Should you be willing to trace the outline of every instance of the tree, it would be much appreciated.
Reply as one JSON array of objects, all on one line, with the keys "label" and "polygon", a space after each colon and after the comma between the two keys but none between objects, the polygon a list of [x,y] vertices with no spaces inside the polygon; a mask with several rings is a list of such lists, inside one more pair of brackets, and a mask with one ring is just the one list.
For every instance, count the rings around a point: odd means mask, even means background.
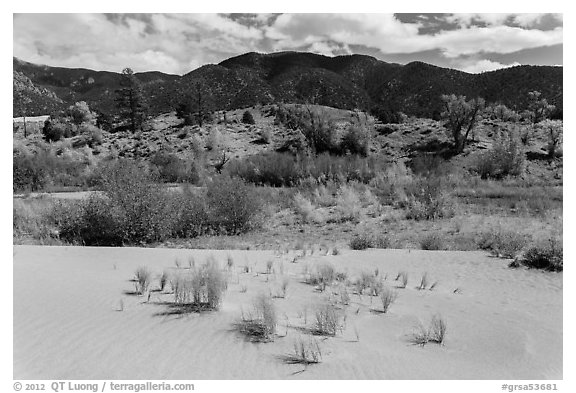
[{"label": "tree", "polygon": [[23,119],[23,124],[24,138],[27,138],[27,126],[26,119],[27,109],[26,111],[27,104],[31,102],[30,98],[26,97],[22,91],[18,90],[13,93],[13,98],[15,106],[18,110],[18,112],[22,115]]},{"label": "tree", "polygon": [[211,118],[211,113],[210,108],[212,107],[211,102],[212,101],[209,93],[205,87],[198,81],[195,85],[195,92],[187,96],[183,102],[179,104],[176,111],[177,117],[184,119],[186,125],[197,124],[201,127],[205,122]]},{"label": "tree", "polygon": [[251,125],[255,124],[255,121],[253,116],[251,112],[247,110],[243,113],[242,119],[242,123],[247,124],[251,124]]},{"label": "tree", "polygon": [[80,101],[69,107],[66,113],[71,119],[73,123],[78,126],[84,123],[88,123],[94,125],[95,125],[96,121],[96,113],[92,112],[89,107],[87,103],[83,101]]},{"label": "tree", "polygon": [[130,130],[134,133],[142,124],[145,119],[146,113],[146,105],[141,85],[130,68],[126,68],[122,71],[121,88],[116,91],[117,96],[116,100],[121,116],[124,120],[129,122]]},{"label": "tree", "polygon": [[480,116],[484,109],[485,103],[484,99],[478,98],[467,101],[465,96],[457,96],[453,94],[451,95],[442,95],[442,100],[444,104],[444,110],[441,114],[441,118],[445,120],[445,125],[448,136],[452,138],[454,142],[454,147],[457,153],[464,151],[470,133],[475,127]]},{"label": "tree", "polygon": [[539,123],[539,127],[547,133],[548,137],[548,143],[547,147],[549,160],[550,159],[554,158],[556,154],[558,146],[562,143],[563,127],[563,122],[558,120],[551,120],[547,119]]},{"label": "tree", "polygon": [[549,117],[550,115],[556,108],[554,105],[550,105],[545,98],[541,98],[541,92],[537,91],[532,91],[528,93],[529,100],[528,109],[530,112],[532,119],[534,125],[545,119]]}]

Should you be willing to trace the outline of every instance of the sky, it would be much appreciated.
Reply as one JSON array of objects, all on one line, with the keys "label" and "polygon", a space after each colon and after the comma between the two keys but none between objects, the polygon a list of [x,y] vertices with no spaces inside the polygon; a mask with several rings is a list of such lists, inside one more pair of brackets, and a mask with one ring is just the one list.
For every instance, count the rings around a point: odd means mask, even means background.
[{"label": "sky", "polygon": [[52,66],[83,68],[120,72],[126,66],[138,71],[157,71],[181,75],[189,72],[205,64],[216,64],[228,58],[249,52],[306,51],[330,56],[356,54],[366,54],[387,62],[404,64],[414,61],[421,61],[443,67],[453,68],[472,73],[476,73],[523,64],[542,65],[563,65],[563,14],[416,14],[344,14],[326,13],[290,14],[13,14],[13,55],[25,61]]}]

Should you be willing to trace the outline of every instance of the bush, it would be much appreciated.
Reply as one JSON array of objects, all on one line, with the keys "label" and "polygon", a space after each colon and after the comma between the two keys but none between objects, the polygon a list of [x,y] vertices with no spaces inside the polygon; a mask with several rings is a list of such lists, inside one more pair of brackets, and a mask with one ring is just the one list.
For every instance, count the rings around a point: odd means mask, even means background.
[{"label": "bush", "polygon": [[136,270],[135,275],[135,283],[136,291],[139,295],[143,295],[148,289],[150,285],[151,279],[151,273],[145,267],[141,267]]},{"label": "bush", "polygon": [[517,176],[522,174],[524,169],[525,155],[520,142],[514,135],[508,133],[508,136],[497,140],[491,149],[479,155],[473,171],[479,174],[482,179],[501,179],[507,176]]},{"label": "bush", "polygon": [[207,261],[204,265],[199,268],[192,269],[189,274],[177,276],[174,280],[174,289],[175,303],[182,306],[190,307],[194,310],[215,310],[219,308],[224,294],[227,288],[227,284],[225,276],[218,268],[217,264],[213,261]]},{"label": "bush", "polygon": [[343,317],[340,312],[336,310],[335,306],[329,303],[328,303],[317,306],[315,312],[315,326],[314,333],[322,335],[335,336],[338,331],[342,331],[343,327]]},{"label": "bush", "polygon": [[420,239],[420,245],[422,250],[440,250],[444,249],[443,239],[442,238],[439,234],[435,233],[431,233],[424,236]]},{"label": "bush", "polygon": [[251,112],[247,110],[243,113],[242,119],[242,123],[247,124],[251,124],[251,125],[255,124],[255,121],[253,116]]},{"label": "bush", "polygon": [[368,235],[364,234],[357,234],[357,235],[353,237],[350,241],[349,245],[352,250],[364,250],[373,246],[372,241],[372,240]]},{"label": "bush", "polygon": [[394,303],[398,296],[397,292],[393,290],[388,288],[384,288],[380,294],[380,298],[382,305],[384,314],[385,313],[387,313],[391,305]]},{"label": "bush", "polygon": [[38,191],[44,189],[48,181],[48,177],[47,168],[41,164],[39,160],[32,154],[24,154],[20,153],[13,156],[13,191]]},{"label": "bush", "polygon": [[357,125],[350,125],[344,134],[340,143],[340,150],[342,154],[350,153],[351,154],[357,154],[365,157],[368,155],[369,141],[370,136],[367,128]]},{"label": "bush", "polygon": [[211,230],[208,208],[205,198],[201,195],[196,194],[188,189],[184,189],[183,193],[179,195],[174,195],[171,200],[172,204],[172,210],[176,213],[176,217],[173,228],[173,234],[178,237],[185,238],[192,238],[203,235]]},{"label": "bush", "polygon": [[164,240],[171,234],[174,219],[169,197],[166,191],[157,186],[143,168],[131,161],[125,160],[121,160],[112,163],[103,170],[102,182],[105,195],[109,198],[115,212],[123,238],[130,243],[147,243]]},{"label": "bush", "polygon": [[234,235],[243,233],[253,228],[258,224],[256,219],[262,208],[262,203],[255,190],[240,179],[221,176],[212,180],[207,187],[207,202],[211,225],[216,228],[221,233],[233,234]]},{"label": "bush", "polygon": [[113,203],[108,198],[95,195],[91,195],[86,200],[82,201],[75,206],[60,207],[58,210],[59,220],[59,233],[62,240],[73,243],[78,243],[88,246],[122,246],[124,239],[120,221]]},{"label": "bush", "polygon": [[60,116],[51,116],[45,121],[42,133],[45,140],[49,142],[55,142],[60,140],[63,138],[68,138],[77,135],[78,127],[68,119],[64,117]]},{"label": "bush", "polygon": [[187,161],[180,158],[174,154],[163,151],[159,151],[151,157],[150,162],[157,169],[159,178],[166,182],[185,182],[194,184],[199,181],[199,175],[195,163],[192,161]]},{"label": "bush", "polygon": [[296,193],[294,197],[293,203],[295,212],[301,219],[303,223],[320,222],[320,216],[315,207],[309,199],[305,197],[300,193]]},{"label": "bush", "polygon": [[546,243],[529,247],[519,261],[525,266],[532,268],[541,269],[549,271],[557,271],[555,272],[563,271],[563,247],[561,241],[557,241],[556,239],[551,239]]},{"label": "bush", "polygon": [[353,187],[344,185],[339,189],[336,199],[336,209],[342,221],[354,221],[358,220],[360,216],[361,204],[360,198],[357,191]]},{"label": "bush", "polygon": [[277,324],[277,312],[275,306],[271,297],[264,294],[260,294],[253,300],[253,311],[246,314],[243,313],[241,322],[238,325],[240,332],[242,333],[254,341],[272,341],[276,332]]},{"label": "bush", "polygon": [[514,258],[529,242],[530,236],[510,231],[504,231],[501,230],[497,231],[486,232],[481,235],[477,242],[479,248],[486,250],[490,250],[493,255],[504,258]]},{"label": "bush", "polygon": [[443,188],[443,181],[438,177],[432,177],[428,178],[420,178],[407,186],[406,192],[408,196],[406,210],[406,218],[417,220],[432,220],[440,218],[448,218],[454,216],[453,202]]}]

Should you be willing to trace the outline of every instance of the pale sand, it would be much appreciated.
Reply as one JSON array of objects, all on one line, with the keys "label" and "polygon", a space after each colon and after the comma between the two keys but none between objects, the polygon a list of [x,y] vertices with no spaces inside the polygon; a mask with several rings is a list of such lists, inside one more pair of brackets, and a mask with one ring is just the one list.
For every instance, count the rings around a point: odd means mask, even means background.
[{"label": "pale sand", "polygon": [[[292,265],[287,256],[277,258],[272,251],[222,251],[165,249],[14,246],[14,379],[413,379],[562,379],[562,274],[507,268],[507,261],[489,257],[483,252],[456,252],[392,250],[343,251],[337,256],[309,256]],[[352,303],[348,308],[347,326],[342,335],[325,339],[318,337],[323,353],[323,363],[308,366],[285,364],[279,357],[291,352],[294,339],[303,333],[285,325],[304,323],[298,315],[304,306],[317,303],[326,295],[301,282],[303,265],[330,262],[353,279],[363,270],[388,274],[387,285],[394,286],[396,273],[403,269],[411,275],[407,289],[398,289],[399,298],[386,315],[370,311],[381,307],[377,298],[351,296]],[[162,301],[171,301],[172,295],[153,293],[149,305],[144,298],[123,293],[134,289],[131,279],[137,266],[146,266],[158,276],[165,268],[175,272],[175,258],[179,257],[183,267],[187,266],[187,256],[193,255],[198,265],[211,253],[224,265],[227,254],[234,258],[235,266],[221,310],[202,314],[160,315],[169,309]],[[280,335],[273,343],[249,343],[233,329],[233,323],[239,319],[241,308],[248,309],[254,296],[261,291],[276,290],[280,279],[280,259],[290,281],[287,298],[273,300],[279,309]],[[414,346],[406,339],[420,320],[426,325],[433,314],[440,312],[447,319],[448,327],[445,345],[429,344],[424,347]],[[236,274],[246,262],[256,265],[256,273],[265,271],[266,260],[274,260],[277,277],[260,274]],[[427,272],[431,281],[440,281],[435,291],[420,291],[415,289],[423,272]],[[122,298],[125,311],[117,311]],[[240,292],[241,285],[246,285],[247,293]],[[360,342],[356,341],[355,329],[360,334]],[[314,316],[308,315],[309,326]],[[460,294],[452,293],[458,286]]]}]

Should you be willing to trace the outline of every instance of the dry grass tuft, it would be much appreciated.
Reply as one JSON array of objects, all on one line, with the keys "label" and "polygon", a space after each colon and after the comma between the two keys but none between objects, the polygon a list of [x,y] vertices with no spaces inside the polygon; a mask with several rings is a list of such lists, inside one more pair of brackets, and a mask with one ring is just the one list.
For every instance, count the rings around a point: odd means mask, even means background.
[{"label": "dry grass tuft", "polygon": [[342,331],[343,327],[343,317],[333,304],[329,303],[325,303],[316,307],[315,314],[315,322],[314,333],[320,335],[335,336],[338,331]]},{"label": "dry grass tuft", "polygon": [[136,291],[139,295],[143,295],[148,289],[151,281],[151,274],[149,270],[144,267],[141,267],[136,270],[135,274],[135,278],[136,282],[135,283]]},{"label": "dry grass tuft", "polygon": [[275,306],[271,297],[265,294],[260,294],[253,300],[252,311],[247,313],[242,312],[242,320],[237,324],[238,330],[252,341],[267,342],[272,341],[276,332],[277,322],[277,314]]},{"label": "dry grass tuft", "polygon": [[302,364],[307,365],[320,363],[322,358],[322,352],[319,343],[315,338],[311,337],[306,340],[299,336],[295,341],[293,347],[293,353],[285,356],[284,355],[283,359],[286,363],[293,364]]},{"label": "dry grass tuft", "polygon": [[380,295],[380,299],[382,303],[383,313],[387,313],[391,305],[394,303],[398,296],[397,292],[393,290],[388,288],[384,288]]}]

